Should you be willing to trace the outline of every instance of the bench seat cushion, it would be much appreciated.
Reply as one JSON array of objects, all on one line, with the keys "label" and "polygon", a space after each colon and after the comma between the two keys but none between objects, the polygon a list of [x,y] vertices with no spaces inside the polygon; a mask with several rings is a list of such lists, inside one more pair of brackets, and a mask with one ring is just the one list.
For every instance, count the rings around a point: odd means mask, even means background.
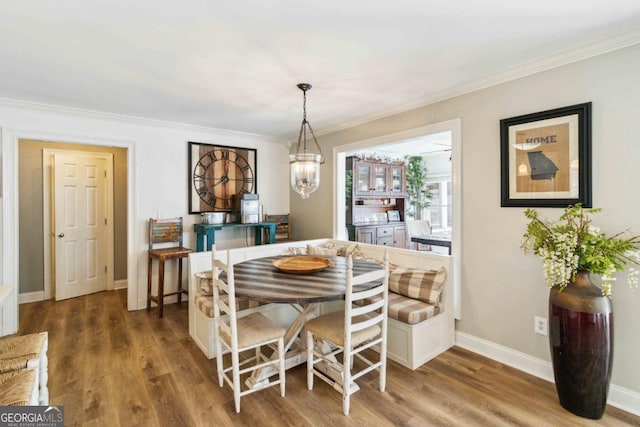
[{"label": "bench seat cushion", "polygon": [[200,285],[200,291],[205,295],[213,296],[212,270],[207,270],[194,274],[199,279]]},{"label": "bench seat cushion", "polygon": [[412,325],[422,322],[444,312],[444,307],[428,303],[401,295],[394,292],[389,292],[389,297],[388,316],[401,322]]},{"label": "bench seat cushion", "polygon": [[[206,316],[210,318],[214,318],[213,293],[213,287],[212,274],[211,270],[198,273],[195,275],[200,281],[200,287],[194,299],[195,306]],[[260,306],[266,304],[253,300],[236,297],[236,310],[239,311]],[[228,295],[222,295],[221,297],[224,301],[228,301]]]},{"label": "bench seat cushion", "polygon": [[[205,291],[200,290],[197,294],[194,300],[195,306],[206,316],[210,318],[214,318],[214,311],[213,296],[207,295]],[[236,310],[241,311],[246,309],[253,308],[266,304],[258,301],[241,298],[236,297]],[[228,300],[228,295],[222,295],[221,297],[224,301]]]},{"label": "bench seat cushion", "polygon": [[[389,292],[388,317],[410,325],[416,324],[438,315],[444,311],[444,307],[431,304],[401,295],[394,292]],[[381,298],[380,296],[370,299],[365,299],[365,303],[369,304]]]}]

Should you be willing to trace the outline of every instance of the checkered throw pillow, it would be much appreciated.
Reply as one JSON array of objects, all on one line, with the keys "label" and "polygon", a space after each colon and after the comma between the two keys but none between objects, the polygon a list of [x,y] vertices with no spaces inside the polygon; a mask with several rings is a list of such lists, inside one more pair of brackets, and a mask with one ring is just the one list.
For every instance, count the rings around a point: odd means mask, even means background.
[{"label": "checkered throw pillow", "polygon": [[389,281],[389,291],[411,298],[417,299],[433,305],[438,306],[441,300],[441,294],[443,289],[446,276],[446,269],[443,267],[438,270],[422,270],[398,267],[390,272]]}]

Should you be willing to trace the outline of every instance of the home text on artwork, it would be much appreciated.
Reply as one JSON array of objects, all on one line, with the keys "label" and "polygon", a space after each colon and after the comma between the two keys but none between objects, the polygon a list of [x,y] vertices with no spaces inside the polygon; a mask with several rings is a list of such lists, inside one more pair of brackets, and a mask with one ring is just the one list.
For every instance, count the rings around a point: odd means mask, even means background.
[{"label": "home text on artwork", "polygon": [[528,144],[541,144],[556,143],[558,139],[558,135],[556,134],[549,134],[551,135],[542,136],[538,136],[527,139],[526,139],[525,143]]}]

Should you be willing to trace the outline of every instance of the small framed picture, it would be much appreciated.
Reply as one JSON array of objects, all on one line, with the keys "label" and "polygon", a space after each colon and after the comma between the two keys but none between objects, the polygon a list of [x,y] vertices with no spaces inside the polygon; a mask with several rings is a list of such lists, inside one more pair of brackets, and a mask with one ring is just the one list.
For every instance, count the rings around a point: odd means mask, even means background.
[{"label": "small framed picture", "polygon": [[394,221],[400,221],[400,212],[397,210],[388,210],[387,213],[388,220],[389,222]]},{"label": "small framed picture", "polygon": [[581,203],[583,207],[591,207],[591,102],[500,120],[501,146],[501,191],[503,207],[565,207],[571,204]]}]

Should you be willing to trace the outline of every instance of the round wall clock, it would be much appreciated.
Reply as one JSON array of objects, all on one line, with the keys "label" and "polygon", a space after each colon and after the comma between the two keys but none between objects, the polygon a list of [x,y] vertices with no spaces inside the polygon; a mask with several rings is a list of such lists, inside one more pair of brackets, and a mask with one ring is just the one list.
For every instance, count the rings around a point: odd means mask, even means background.
[{"label": "round wall clock", "polygon": [[236,194],[253,192],[255,179],[253,170],[247,159],[232,149],[217,148],[202,155],[195,165],[193,172],[193,183],[196,191],[201,200],[213,210],[217,211],[232,210],[232,196]]}]

